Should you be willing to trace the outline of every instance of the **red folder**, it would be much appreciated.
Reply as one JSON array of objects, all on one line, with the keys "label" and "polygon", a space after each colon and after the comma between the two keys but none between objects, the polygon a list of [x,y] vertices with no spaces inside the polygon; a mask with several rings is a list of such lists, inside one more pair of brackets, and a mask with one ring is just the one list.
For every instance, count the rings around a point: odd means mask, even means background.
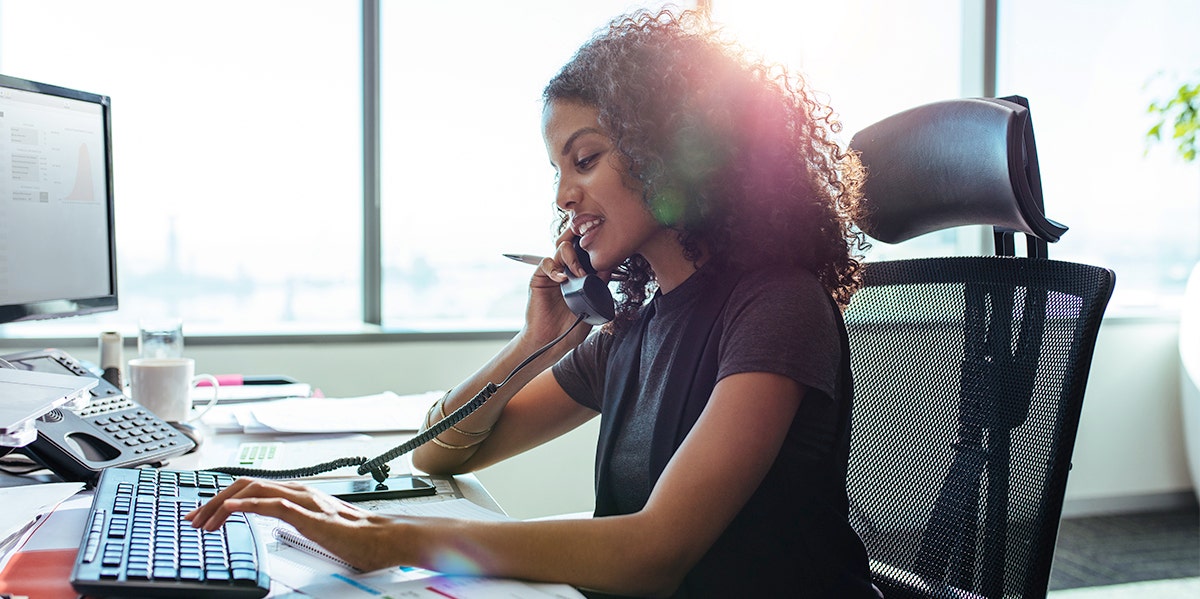
[{"label": "red folder", "polygon": [[20,551],[14,555],[0,575],[0,593],[40,599],[75,599],[80,596],[71,586],[69,580],[74,561],[78,550],[74,548],[27,551]]}]

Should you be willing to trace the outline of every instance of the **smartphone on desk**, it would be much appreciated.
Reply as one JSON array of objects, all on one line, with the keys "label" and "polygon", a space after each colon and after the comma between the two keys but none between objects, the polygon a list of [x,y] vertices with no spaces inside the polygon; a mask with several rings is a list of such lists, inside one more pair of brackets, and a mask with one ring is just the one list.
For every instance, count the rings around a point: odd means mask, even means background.
[{"label": "smartphone on desk", "polygon": [[399,476],[387,478],[384,489],[379,489],[375,479],[368,477],[340,480],[322,480],[304,483],[310,488],[322,491],[345,501],[351,502],[384,499],[393,499],[434,495],[438,491],[432,482],[418,476]]}]

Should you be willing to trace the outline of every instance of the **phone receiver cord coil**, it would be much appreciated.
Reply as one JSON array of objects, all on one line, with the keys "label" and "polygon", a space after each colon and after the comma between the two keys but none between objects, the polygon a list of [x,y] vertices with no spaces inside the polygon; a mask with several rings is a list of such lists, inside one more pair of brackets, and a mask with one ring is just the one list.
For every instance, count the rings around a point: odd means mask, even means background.
[{"label": "phone receiver cord coil", "polygon": [[379,483],[384,483],[390,471],[389,462],[420,447],[464,419],[480,407],[515,376],[519,371],[565,338],[584,320],[585,316],[581,314],[565,332],[532,354],[514,368],[500,384],[489,383],[472,399],[406,442],[372,459],[361,457],[347,457],[304,468],[274,470],[233,467],[210,468],[205,470],[237,476],[253,476],[262,478],[281,479],[307,477],[349,466],[358,466],[357,473],[361,475],[369,473]]}]

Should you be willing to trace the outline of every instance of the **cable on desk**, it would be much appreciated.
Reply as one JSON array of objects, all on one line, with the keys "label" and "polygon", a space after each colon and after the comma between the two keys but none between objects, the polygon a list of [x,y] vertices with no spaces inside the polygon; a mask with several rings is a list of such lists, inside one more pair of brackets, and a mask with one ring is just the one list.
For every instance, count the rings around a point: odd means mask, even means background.
[{"label": "cable on desk", "polygon": [[0,447],[0,473],[16,476],[22,476],[45,469],[46,467],[30,459],[25,455],[17,453],[9,453],[17,449],[12,447]]},{"label": "cable on desk", "polygon": [[514,368],[500,384],[489,383],[468,402],[406,442],[372,459],[361,457],[348,457],[308,467],[282,470],[274,470],[232,467],[209,468],[205,470],[237,476],[250,476],[277,479],[306,477],[353,465],[359,466],[357,471],[360,475],[369,473],[380,485],[386,480],[390,471],[389,462],[423,445],[464,419],[480,407],[523,368],[565,338],[585,319],[581,314],[564,333],[532,354]]}]

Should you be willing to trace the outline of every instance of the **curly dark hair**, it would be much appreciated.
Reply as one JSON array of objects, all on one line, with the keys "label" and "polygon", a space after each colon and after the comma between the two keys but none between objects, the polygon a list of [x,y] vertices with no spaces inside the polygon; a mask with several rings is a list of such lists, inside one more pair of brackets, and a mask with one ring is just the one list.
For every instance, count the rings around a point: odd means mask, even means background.
[{"label": "curly dark hair", "polygon": [[[641,188],[643,200],[659,221],[677,231],[687,257],[695,261],[706,247],[710,258],[742,268],[770,265],[797,265],[814,273],[839,305],[846,306],[861,282],[860,252],[868,247],[864,236],[851,226],[858,213],[864,169],[854,154],[842,150],[831,136],[841,129],[831,108],[816,100],[803,79],[778,66],[748,59],[747,51],[724,39],[699,12],[642,11],[618,18],[585,44],[548,84],[543,93],[543,101],[576,101],[598,108],[600,124],[612,138],[617,153]],[[635,254],[618,267],[619,290],[618,315],[630,319],[653,288],[654,277],[647,260]],[[560,233],[566,225],[566,215],[561,213]]]}]

